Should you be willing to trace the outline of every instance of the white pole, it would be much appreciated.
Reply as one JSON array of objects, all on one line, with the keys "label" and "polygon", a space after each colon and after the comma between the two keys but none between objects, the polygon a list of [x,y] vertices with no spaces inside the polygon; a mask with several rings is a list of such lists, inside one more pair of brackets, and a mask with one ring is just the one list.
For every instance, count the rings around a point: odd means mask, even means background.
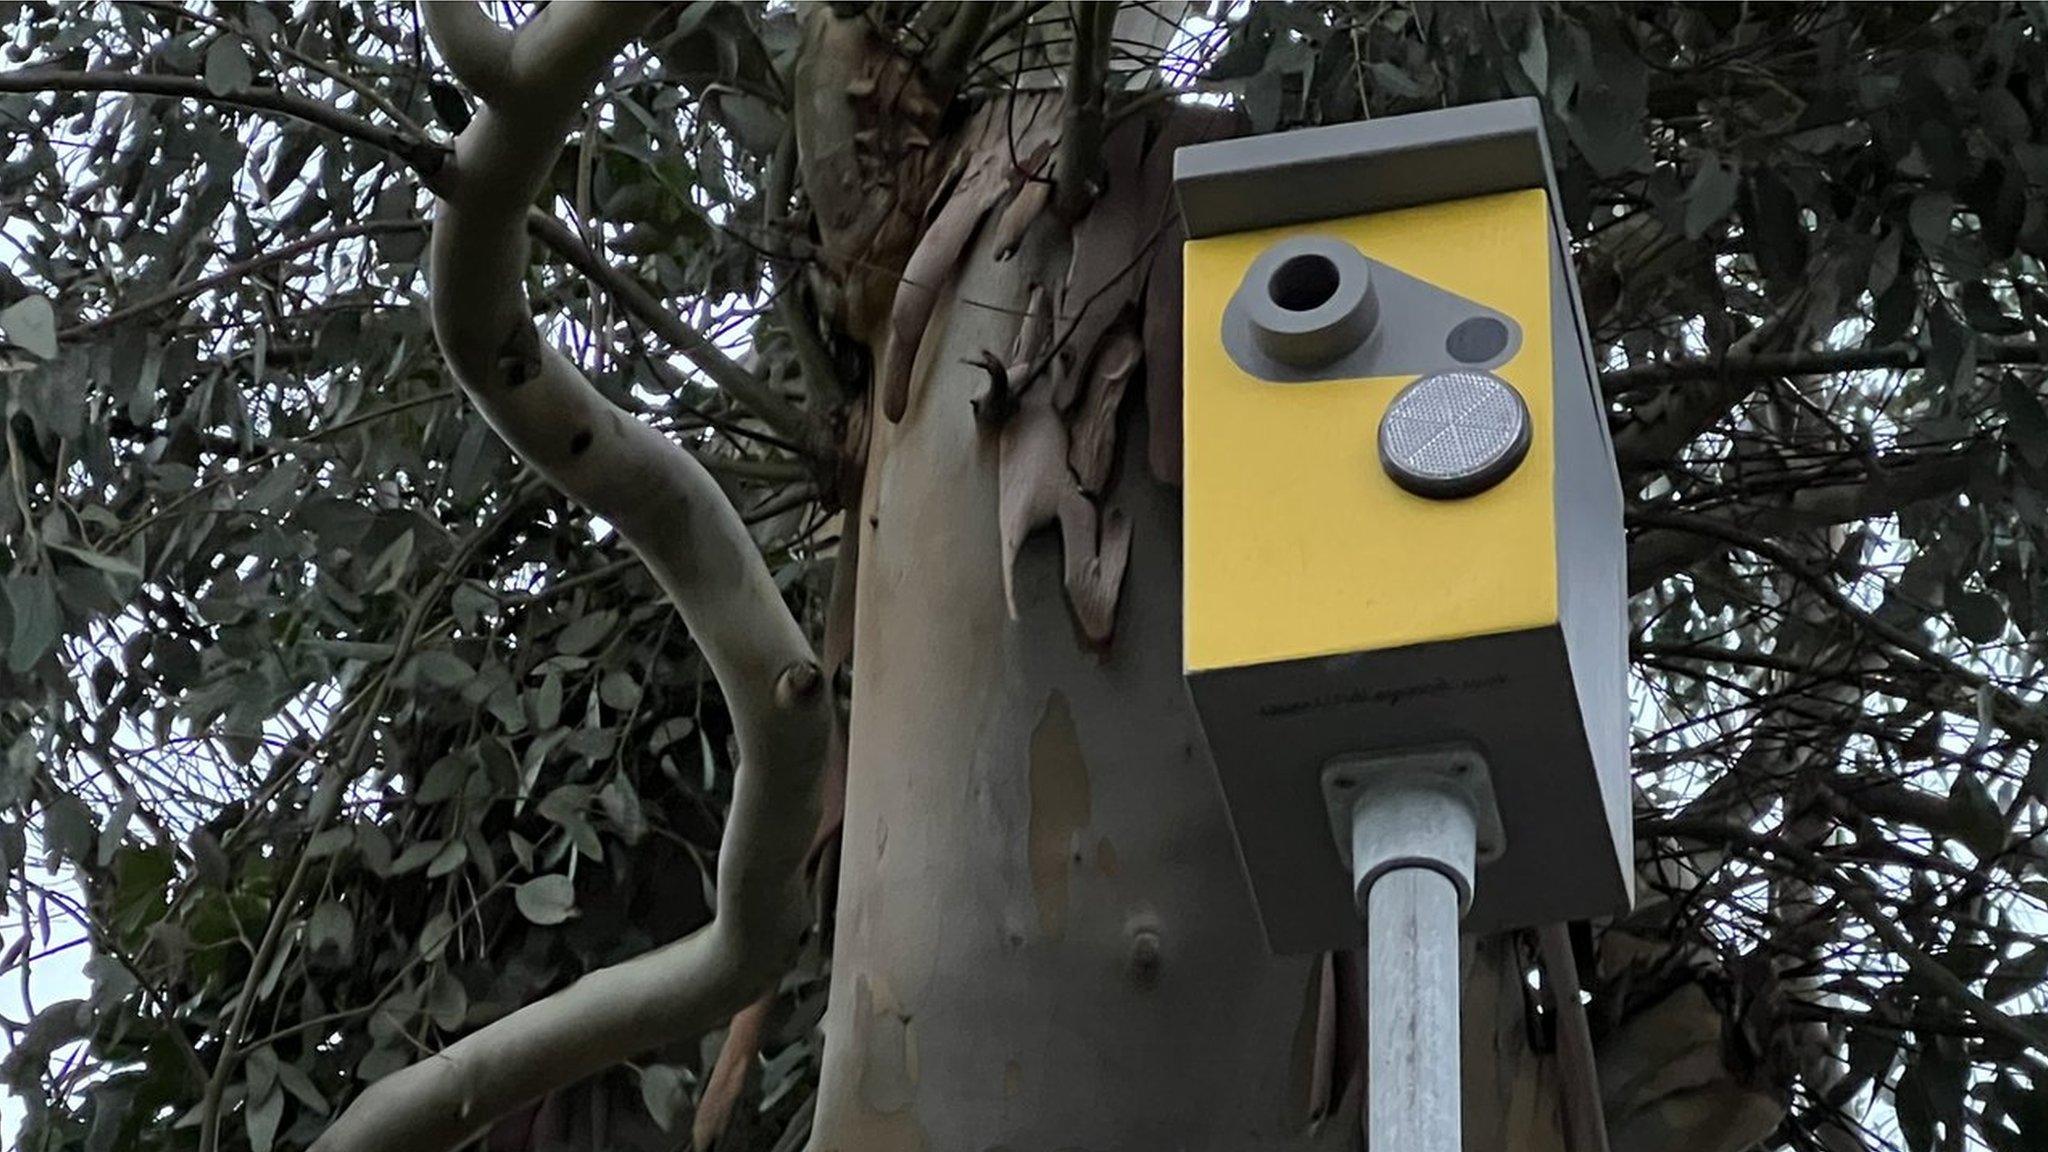
[{"label": "white pole", "polygon": [[1461,1152],[1460,1051],[1459,891],[1446,874],[1429,867],[1408,867],[1386,872],[1371,883],[1367,910],[1369,1097],[1366,1119],[1367,1152]]}]

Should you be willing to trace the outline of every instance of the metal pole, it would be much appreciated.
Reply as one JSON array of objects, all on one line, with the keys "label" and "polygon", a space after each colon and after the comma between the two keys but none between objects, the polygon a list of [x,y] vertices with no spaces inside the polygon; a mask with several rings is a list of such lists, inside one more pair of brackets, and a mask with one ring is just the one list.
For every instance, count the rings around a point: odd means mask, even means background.
[{"label": "metal pole", "polygon": [[1460,899],[1458,888],[1443,872],[1427,867],[1406,867],[1387,872],[1371,882],[1367,902],[1369,1098],[1365,1121],[1368,1152],[1461,1152],[1459,941]]},{"label": "metal pole", "polygon": [[1497,844],[1499,831],[1483,766],[1464,753],[1448,751],[1337,765],[1329,779],[1340,788],[1351,781],[1351,862],[1355,894],[1366,931],[1367,975],[1368,1096],[1364,1124],[1368,1152],[1461,1152],[1460,921],[1470,900],[1481,836],[1480,809],[1489,810],[1485,840]]}]

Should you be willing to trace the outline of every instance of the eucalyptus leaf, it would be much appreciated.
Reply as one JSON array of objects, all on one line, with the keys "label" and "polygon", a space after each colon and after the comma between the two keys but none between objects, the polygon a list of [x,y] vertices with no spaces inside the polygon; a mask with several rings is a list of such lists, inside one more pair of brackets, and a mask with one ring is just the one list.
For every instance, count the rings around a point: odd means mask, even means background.
[{"label": "eucalyptus leaf", "polygon": [[57,326],[55,313],[48,299],[41,296],[28,296],[0,310],[0,333],[10,343],[44,360],[54,359],[58,354]]},{"label": "eucalyptus leaf", "polygon": [[575,899],[574,886],[567,876],[552,873],[518,885],[515,889],[515,900],[520,913],[532,923],[543,926],[559,924],[575,915]]},{"label": "eucalyptus leaf", "polygon": [[246,50],[238,37],[224,33],[215,39],[206,51],[203,76],[207,91],[218,97],[233,96],[247,91],[253,85],[253,70]]}]

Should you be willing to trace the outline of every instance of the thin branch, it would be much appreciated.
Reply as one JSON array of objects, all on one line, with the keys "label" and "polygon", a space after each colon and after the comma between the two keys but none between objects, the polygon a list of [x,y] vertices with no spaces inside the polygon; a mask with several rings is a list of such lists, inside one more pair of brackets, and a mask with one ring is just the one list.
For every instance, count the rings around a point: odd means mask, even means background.
[{"label": "thin branch", "polygon": [[439,568],[408,614],[368,706],[359,714],[344,754],[320,769],[303,839],[285,884],[271,904],[263,933],[253,956],[202,1100],[200,1152],[218,1152],[225,1091],[241,1055],[253,1011],[262,989],[264,978],[277,959],[314,862],[310,846],[339,811],[342,793],[358,772],[376,720],[396,680],[395,671],[409,661],[426,616],[478,545],[520,510],[524,500],[514,499],[471,536],[446,565]]},{"label": "thin branch", "polygon": [[[847,400],[849,392],[820,336],[817,322],[803,305],[800,287],[803,270],[796,260],[778,259],[773,261],[778,286],[773,301],[774,312],[791,343],[813,405]],[[769,161],[765,192],[764,230],[769,237],[789,227],[787,208],[794,195],[798,161],[795,132],[787,133]]]},{"label": "thin branch", "polygon": [[1809,881],[1832,887],[1889,949],[1906,961],[1909,968],[1992,1032],[2025,1048],[2048,1056],[2048,1032],[2031,1021],[2012,1016],[1972,990],[1952,970],[1921,948],[1871,894],[1872,886],[1852,878],[1814,852],[1789,843],[1781,836],[1764,834],[1739,825],[1701,821],[1667,820],[1638,823],[1638,835],[1718,838],[1743,845],[1760,854],[1776,857]]},{"label": "thin branch", "polygon": [[1700,533],[1761,557],[1811,588],[1840,613],[1872,635],[1911,656],[1929,670],[1953,682],[1989,696],[1991,721],[2011,732],[2035,740],[2048,739],[2048,721],[2039,708],[2024,701],[1985,675],[1963,666],[1922,639],[1875,616],[1834,585],[1832,581],[1777,544],[1735,527],[1704,518],[1640,513],[1633,518],[1639,526]]},{"label": "thin branch", "polygon": [[136,302],[118,307],[101,317],[73,325],[57,333],[61,340],[104,331],[121,322],[242,278],[263,268],[347,239],[369,235],[422,230],[424,221],[391,219],[371,221],[347,226],[310,236],[232,265],[214,274],[170,288]]},{"label": "thin branch", "polygon": [[533,234],[580,272],[599,284],[649,329],[697,366],[714,384],[786,440],[799,446],[807,443],[806,424],[803,413],[760,378],[737,363],[661,301],[637,279],[603,259],[561,222],[537,208],[530,210],[527,223]]},{"label": "thin branch", "polygon": [[[1712,381],[1747,381],[1793,376],[1817,376],[1876,370],[1915,370],[1927,366],[1927,350],[1916,345],[1897,345],[1797,352],[1778,352],[1673,361],[1632,367],[1601,373],[1601,386],[1610,396],[1639,389]],[[2039,365],[2048,360],[2048,349],[2032,340],[1990,341],[1978,346],[1976,363],[1987,366]]]},{"label": "thin branch", "polygon": [[1062,219],[1077,220],[1094,195],[1105,127],[1105,84],[1109,55],[1109,44],[1119,7],[1117,3],[1069,3],[1076,30],[1066,85],[1064,119],[1058,148],[1054,205]]},{"label": "thin branch", "polygon": [[[1779,504],[1742,504],[1725,516],[1697,518],[1734,526],[1752,536],[1770,536],[1799,530],[1831,526],[1886,515],[1919,503],[1954,495],[1964,487],[1980,455],[1967,451],[1938,453],[1900,453],[1864,461],[1859,475],[1842,481],[1824,480],[1801,484]],[[1727,548],[1727,542],[1695,528],[1681,530],[1663,529],[1639,532],[1628,544],[1628,588],[1631,594],[1641,592]],[[1630,515],[1633,523],[1642,523],[1639,513]]]},{"label": "thin branch", "polygon": [[441,145],[354,117],[329,104],[265,87],[252,87],[222,95],[210,91],[202,78],[195,77],[103,71],[68,71],[33,68],[0,73],[0,93],[85,92],[108,92],[182,99],[284,115],[368,144],[397,156],[430,180],[440,173],[448,157],[448,150]]},{"label": "thin branch", "polygon": [[982,43],[977,49],[1000,42],[1003,38],[1020,29],[1040,10],[1046,6],[1047,0],[1018,0],[1002,18],[986,30]]},{"label": "thin branch", "polygon": [[954,5],[946,24],[923,59],[923,64],[935,87],[948,92],[958,87],[970,70],[999,5],[987,0],[966,0]]},{"label": "thin branch", "polygon": [[1572,1134],[1571,1152],[1610,1152],[1590,1027],[1581,994],[1581,985],[1567,925],[1555,923],[1540,926],[1537,930],[1540,959],[1550,990],[1558,1022],[1558,1051],[1566,1117]]},{"label": "thin branch", "polygon": [[422,139],[428,137],[424,127],[371,85],[356,77],[346,70],[309,56],[287,43],[267,41],[254,34],[250,28],[167,0],[139,0],[139,7],[156,11],[172,19],[187,19],[216,29],[240,39],[261,55],[270,66],[282,70],[276,57],[280,56],[351,90],[395,121],[409,134]]}]

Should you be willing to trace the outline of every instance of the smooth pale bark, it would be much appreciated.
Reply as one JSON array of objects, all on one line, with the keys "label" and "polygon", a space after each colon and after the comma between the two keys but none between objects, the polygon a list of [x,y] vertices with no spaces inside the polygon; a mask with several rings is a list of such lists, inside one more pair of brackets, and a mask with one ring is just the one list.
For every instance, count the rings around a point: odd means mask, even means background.
[{"label": "smooth pale bark", "polygon": [[1006,613],[998,536],[995,436],[977,424],[969,402],[984,380],[964,363],[980,351],[1008,349],[1035,257],[995,264],[983,239],[924,340],[920,384],[901,424],[877,421],[865,494],[841,890],[815,1152],[899,1152],[910,1149],[1296,1149],[1349,1147],[1356,1114],[1314,1121],[1309,1103],[1320,967],[1315,958],[1269,956],[1235,858],[1211,767],[1180,677],[1178,494],[1147,477],[1128,425],[1120,479],[1109,502],[1131,516],[1136,532],[1112,649],[1100,657],[1078,643],[1063,592],[1058,546],[1049,532],[1027,544],[1016,574],[1018,618]]}]

